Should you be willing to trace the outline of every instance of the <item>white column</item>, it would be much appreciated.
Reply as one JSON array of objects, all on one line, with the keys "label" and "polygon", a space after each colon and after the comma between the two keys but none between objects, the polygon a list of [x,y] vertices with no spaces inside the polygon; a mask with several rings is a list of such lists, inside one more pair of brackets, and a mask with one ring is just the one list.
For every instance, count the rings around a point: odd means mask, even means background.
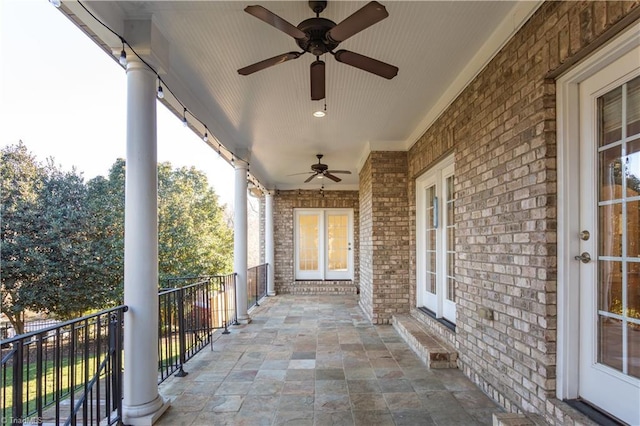
[{"label": "white column", "polygon": [[250,319],[247,312],[248,308],[247,299],[247,200],[247,175],[248,167],[247,163],[241,160],[235,160],[235,187],[234,210],[234,272],[237,274],[236,279],[236,296],[237,314],[238,322],[245,324],[249,323]]},{"label": "white column", "polygon": [[274,236],[273,195],[270,191],[265,194],[265,260],[268,265],[267,288],[267,296],[275,296],[274,277],[274,266],[275,262],[274,243]]},{"label": "white column", "polygon": [[124,296],[124,302],[128,307],[124,322],[124,347],[123,420],[126,425],[151,425],[164,411],[168,406],[158,392],[157,377],[158,353],[158,238],[156,100],[155,74],[139,61],[130,61],[127,66],[127,131],[126,154]]}]

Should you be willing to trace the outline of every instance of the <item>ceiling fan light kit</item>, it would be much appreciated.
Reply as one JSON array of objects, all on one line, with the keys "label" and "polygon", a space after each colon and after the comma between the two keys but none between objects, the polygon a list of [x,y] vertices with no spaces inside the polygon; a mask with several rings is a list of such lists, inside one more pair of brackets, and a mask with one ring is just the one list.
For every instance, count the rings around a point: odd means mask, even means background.
[{"label": "ceiling fan light kit", "polygon": [[330,53],[337,61],[388,79],[395,77],[398,72],[398,68],[394,66],[360,54],[342,49],[334,52],[340,43],[389,16],[385,7],[376,1],[372,1],[336,25],[332,20],[318,16],[326,7],[328,1],[309,1],[309,6],[317,16],[300,22],[297,27],[260,5],[248,6],[244,10],[248,13],[294,38],[302,52],[288,52],[247,66],[238,70],[240,75],[247,75],[290,60],[297,59],[305,53],[310,53],[317,58],[310,66],[311,94],[311,100],[320,100],[325,98],[325,62],[319,58],[326,53]]}]

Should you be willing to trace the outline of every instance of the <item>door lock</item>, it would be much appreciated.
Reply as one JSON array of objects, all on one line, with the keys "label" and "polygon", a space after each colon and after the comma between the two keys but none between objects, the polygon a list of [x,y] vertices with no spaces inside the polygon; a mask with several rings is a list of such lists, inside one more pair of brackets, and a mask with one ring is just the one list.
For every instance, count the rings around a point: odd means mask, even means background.
[{"label": "door lock", "polygon": [[590,262],[591,260],[590,254],[587,252],[583,252],[582,254],[574,257],[575,260],[578,260],[585,264]]},{"label": "door lock", "polygon": [[581,240],[585,241],[589,240],[590,236],[590,235],[589,231],[585,230],[584,230],[580,232],[579,237]]}]

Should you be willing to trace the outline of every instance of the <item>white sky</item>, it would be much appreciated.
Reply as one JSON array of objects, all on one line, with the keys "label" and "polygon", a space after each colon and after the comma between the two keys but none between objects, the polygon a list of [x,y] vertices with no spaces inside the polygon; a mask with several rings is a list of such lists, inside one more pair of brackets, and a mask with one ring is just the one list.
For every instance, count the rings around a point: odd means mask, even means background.
[{"label": "white sky", "polygon": [[[15,144],[21,139],[40,162],[51,156],[66,170],[76,167],[87,180],[99,175],[105,176],[117,158],[125,158],[126,139],[126,78],[124,70],[99,48],[47,0],[0,0],[0,146]],[[222,203],[233,205],[233,169],[197,136],[183,126],[180,120],[158,103],[158,162],[169,161],[174,167],[193,166],[206,173]]]}]

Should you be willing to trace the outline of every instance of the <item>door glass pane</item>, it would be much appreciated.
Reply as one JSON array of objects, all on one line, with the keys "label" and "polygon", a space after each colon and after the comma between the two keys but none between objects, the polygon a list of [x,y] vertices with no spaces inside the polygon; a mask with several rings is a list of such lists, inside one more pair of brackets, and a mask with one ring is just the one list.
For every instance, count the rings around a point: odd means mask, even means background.
[{"label": "door glass pane", "polygon": [[[628,304],[627,315],[630,319],[640,321],[640,262],[629,262],[627,265],[627,296]],[[638,327],[638,331],[640,334],[640,327]]]},{"label": "door glass pane", "polygon": [[627,257],[640,257],[640,201],[626,202],[626,215],[627,253]]},{"label": "door glass pane", "polygon": [[627,137],[638,134],[640,134],[640,76],[630,81],[627,85]]},{"label": "door glass pane", "polygon": [[622,203],[604,205],[599,207],[599,242],[600,256],[617,257],[622,257]]},{"label": "door glass pane", "polygon": [[431,186],[425,189],[425,202],[426,206],[425,217],[425,260],[426,266],[425,270],[426,274],[425,279],[425,291],[436,294],[436,281],[435,277],[436,271],[436,231],[435,224],[436,220],[435,201],[435,186]]},{"label": "door glass pane", "polygon": [[327,221],[327,238],[328,264],[327,266],[330,271],[346,271],[348,266],[348,219],[347,215],[329,214]]},{"label": "door glass pane", "polygon": [[603,316],[599,316],[599,341],[598,362],[609,366],[618,370],[622,371],[623,359],[623,350],[622,321],[620,320]]},{"label": "door glass pane", "polygon": [[636,139],[635,141],[628,142],[626,148],[626,158],[625,165],[626,169],[625,173],[626,177],[627,196],[631,197],[640,195],[640,139]]},{"label": "door glass pane", "polygon": [[602,311],[622,315],[622,304],[623,300],[622,287],[622,262],[602,261],[598,261],[600,285],[599,286],[599,303],[598,301],[599,310]]},{"label": "door glass pane", "polygon": [[618,145],[600,152],[599,157],[600,172],[599,187],[600,201],[610,200],[620,198],[622,183],[622,160],[621,145]]},{"label": "door glass pane", "polygon": [[603,96],[598,99],[600,132],[600,141],[599,146],[604,146],[621,139],[622,135],[622,87],[619,87]]},{"label": "door glass pane", "polygon": [[299,263],[298,267],[300,271],[314,271],[318,270],[318,236],[319,216],[315,215],[300,215],[299,220],[299,228],[298,232],[299,238],[298,244],[299,250]]},{"label": "door glass pane", "polygon": [[640,320],[636,323],[629,323],[627,332],[628,338],[628,347],[629,357],[628,370],[628,374],[637,378],[640,378]]}]

